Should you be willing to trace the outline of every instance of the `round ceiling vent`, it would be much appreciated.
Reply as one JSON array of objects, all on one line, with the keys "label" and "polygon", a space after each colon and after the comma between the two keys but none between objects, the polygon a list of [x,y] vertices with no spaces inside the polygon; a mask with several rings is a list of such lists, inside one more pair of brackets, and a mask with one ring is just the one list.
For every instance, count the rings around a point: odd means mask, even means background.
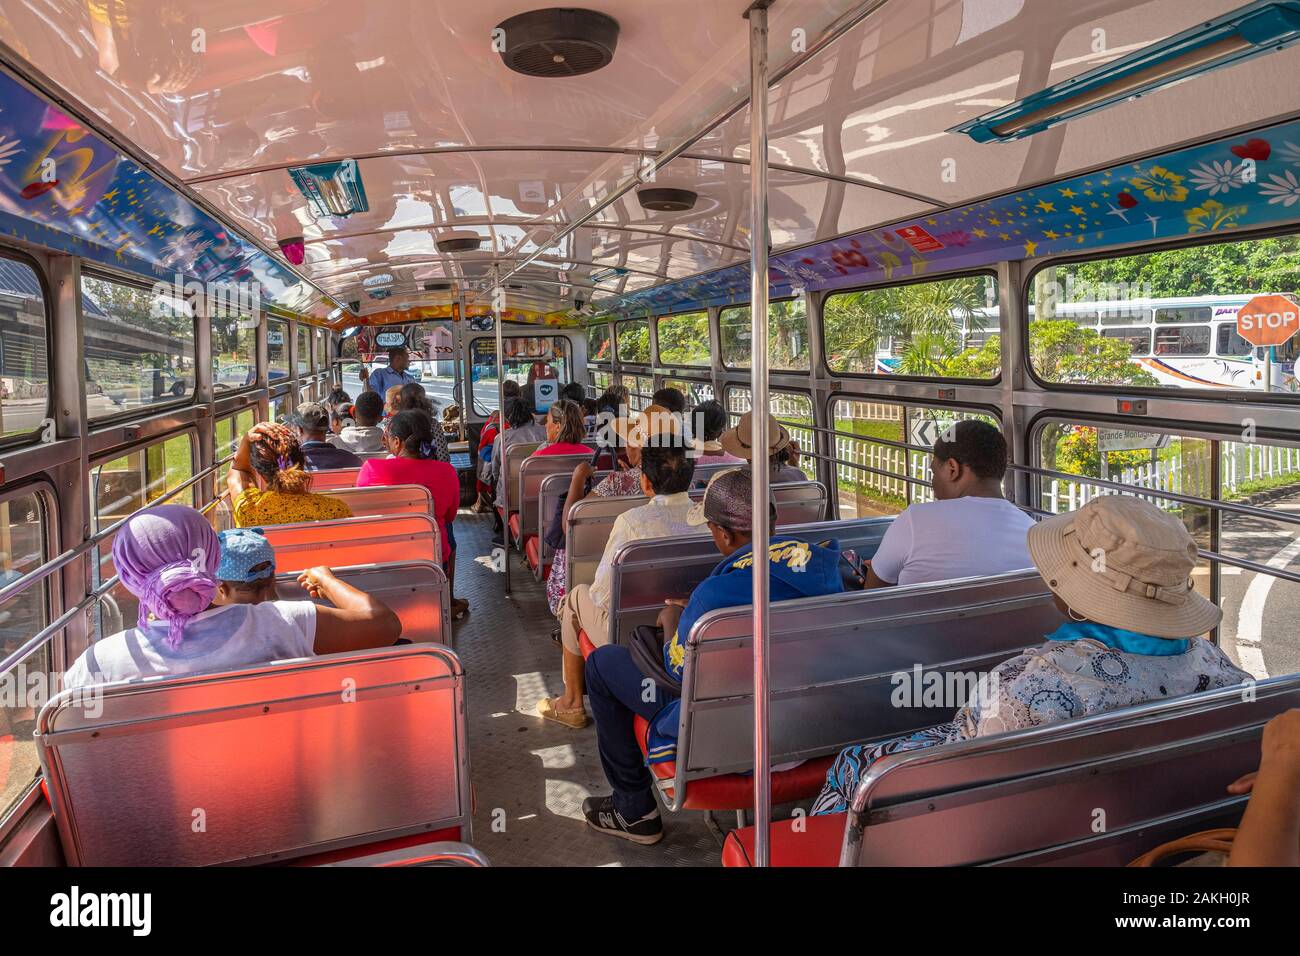
[{"label": "round ceiling vent", "polygon": [[671,188],[656,188],[641,189],[637,194],[640,205],[646,210],[658,212],[680,212],[692,209],[696,203],[698,197],[696,193],[690,190]]},{"label": "round ceiling vent", "polygon": [[480,248],[482,241],[482,237],[475,233],[467,234],[451,234],[436,241],[436,245],[439,251],[445,253],[452,253],[474,251]]},{"label": "round ceiling vent", "polygon": [[620,29],[616,20],[604,14],[591,10],[568,8],[552,8],[522,13],[503,21],[493,33],[493,39],[507,67],[516,72],[533,77],[552,78],[580,76],[600,69],[612,62]]}]

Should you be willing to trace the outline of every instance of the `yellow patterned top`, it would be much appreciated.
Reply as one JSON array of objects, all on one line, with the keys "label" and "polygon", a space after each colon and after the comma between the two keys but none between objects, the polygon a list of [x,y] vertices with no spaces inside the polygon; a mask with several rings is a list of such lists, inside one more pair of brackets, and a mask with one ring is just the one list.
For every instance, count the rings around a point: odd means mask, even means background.
[{"label": "yellow patterned top", "polygon": [[352,513],[346,503],[339,499],[315,493],[291,494],[270,490],[246,488],[234,504],[234,518],[236,526],[240,528],[337,519],[351,517]]}]

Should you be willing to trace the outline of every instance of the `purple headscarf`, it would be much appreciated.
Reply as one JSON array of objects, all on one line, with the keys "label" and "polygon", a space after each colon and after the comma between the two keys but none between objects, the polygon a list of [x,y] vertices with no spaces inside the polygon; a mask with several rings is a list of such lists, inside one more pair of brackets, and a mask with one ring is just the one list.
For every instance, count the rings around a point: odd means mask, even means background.
[{"label": "purple headscarf", "polygon": [[112,547],[114,563],[123,585],[140,599],[138,626],[145,629],[149,616],[169,623],[166,646],[174,651],[180,645],[187,621],[208,608],[218,588],[215,572],[220,560],[220,540],[205,518],[192,508],[180,505],[164,505],[144,510],[131,517],[115,536]]}]

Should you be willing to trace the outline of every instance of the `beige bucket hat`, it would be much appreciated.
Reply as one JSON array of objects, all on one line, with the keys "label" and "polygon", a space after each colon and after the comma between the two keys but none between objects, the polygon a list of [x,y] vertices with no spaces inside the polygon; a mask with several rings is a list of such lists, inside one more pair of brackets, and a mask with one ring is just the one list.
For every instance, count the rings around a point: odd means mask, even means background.
[{"label": "beige bucket hat", "polygon": [[[724,432],[720,437],[721,446],[728,453],[748,461],[753,460],[751,439],[753,435],[752,413],[745,413],[734,427]],[[768,447],[767,458],[790,445],[790,436],[786,429],[769,416],[768,421]]]},{"label": "beige bucket hat", "polygon": [[682,430],[680,418],[662,406],[650,405],[641,411],[631,411],[627,417],[614,419],[610,424],[622,445],[644,448],[648,445],[670,445],[680,443]]},{"label": "beige bucket hat", "polygon": [[1219,607],[1193,590],[1191,576],[1197,557],[1197,547],[1181,521],[1141,499],[1132,496],[1108,495],[1094,498],[1074,512],[1047,518],[1030,528],[1027,539],[1029,554],[1050,588],[1073,610],[1103,624],[1161,638],[1187,638],[1204,634],[1216,626],[1223,615]]}]

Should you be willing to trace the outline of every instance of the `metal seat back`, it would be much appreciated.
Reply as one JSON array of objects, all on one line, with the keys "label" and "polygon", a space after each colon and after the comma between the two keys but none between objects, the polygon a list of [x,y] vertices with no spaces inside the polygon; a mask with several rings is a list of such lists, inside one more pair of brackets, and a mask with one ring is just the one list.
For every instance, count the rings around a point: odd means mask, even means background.
[{"label": "metal seat back", "polygon": [[[446,575],[441,566],[429,561],[387,563],[354,567],[339,567],[331,569],[341,580],[381,601],[397,615],[402,624],[402,638],[415,643],[435,643],[453,647],[453,630],[450,623],[450,595]],[[280,600],[311,600],[308,594],[297,582],[298,574],[291,572],[277,575],[277,593]]]},{"label": "metal seat back", "polygon": [[442,555],[439,531],[435,519],[427,514],[406,514],[357,517],[328,521],[266,526],[263,530],[275,551],[278,570],[282,572],[300,571],[318,565],[342,567],[392,562],[428,561],[441,564]]}]

